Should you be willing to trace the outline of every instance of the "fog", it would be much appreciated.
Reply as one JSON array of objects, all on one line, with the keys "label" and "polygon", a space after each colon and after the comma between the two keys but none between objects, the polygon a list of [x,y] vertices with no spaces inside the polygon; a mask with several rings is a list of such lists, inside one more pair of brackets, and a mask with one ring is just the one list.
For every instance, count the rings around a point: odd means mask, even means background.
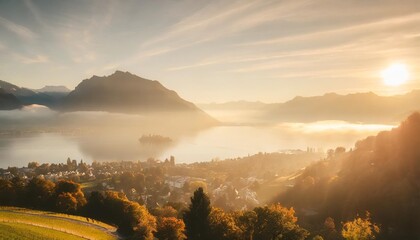
[{"label": "fog", "polygon": [[[310,148],[322,151],[339,146],[350,148],[357,140],[384,130],[391,129],[393,125],[347,123],[343,121],[327,121],[308,123],[282,123],[270,125],[256,122],[240,122],[235,120],[243,119],[244,113],[240,113],[236,119],[231,115],[228,124],[222,123],[215,126],[207,125],[192,117],[174,114],[135,115],[98,112],[80,112],[60,113],[38,105],[33,105],[20,110],[6,111],[0,111],[0,167],[16,166],[25,166],[32,161],[61,163],[68,158],[90,162],[95,161],[144,161],[151,157],[163,160],[173,155],[178,163],[182,162],[187,163],[238,157],[263,152],[274,152],[292,149],[304,149]],[[172,139],[171,143],[155,143],[147,144],[141,143],[138,139],[145,135],[158,135]]]}]

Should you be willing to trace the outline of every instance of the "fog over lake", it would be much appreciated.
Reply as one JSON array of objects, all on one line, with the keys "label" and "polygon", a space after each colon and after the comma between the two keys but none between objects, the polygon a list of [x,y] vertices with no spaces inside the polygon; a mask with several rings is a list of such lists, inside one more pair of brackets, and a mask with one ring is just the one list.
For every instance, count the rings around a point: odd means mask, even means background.
[{"label": "fog over lake", "polygon": [[[327,149],[342,146],[349,148],[353,147],[356,141],[380,131],[390,129],[394,125],[368,124],[358,124],[339,121],[326,121],[311,123],[287,123],[256,125],[244,124],[240,125],[224,124],[203,129],[189,129],[170,125],[171,120],[165,119],[161,122],[150,123],[144,120],[142,116],[134,115],[114,114],[99,112],[56,113],[42,106],[30,106],[22,110],[6,111],[0,111],[1,130],[0,143],[0,168],[6,168],[10,166],[25,166],[31,161],[54,163],[63,163],[68,158],[89,162],[96,161],[144,161],[151,157],[163,160],[173,155],[178,163],[188,163],[238,157],[255,154],[259,152],[273,152],[294,149],[300,149],[305,150],[309,148],[326,151]],[[156,135],[172,138],[172,142],[144,144],[139,141],[141,136]]]}]

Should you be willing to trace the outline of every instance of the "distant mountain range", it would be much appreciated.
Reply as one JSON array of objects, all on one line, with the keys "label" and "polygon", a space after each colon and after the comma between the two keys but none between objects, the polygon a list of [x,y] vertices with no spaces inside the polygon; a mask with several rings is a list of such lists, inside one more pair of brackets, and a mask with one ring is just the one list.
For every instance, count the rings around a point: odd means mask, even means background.
[{"label": "distant mountain range", "polygon": [[13,84],[0,80],[0,88],[5,92],[13,95],[24,105],[28,105],[35,104],[44,105],[50,107],[55,107],[62,98],[68,94],[64,92],[44,92],[36,90],[32,90],[28,88],[19,87]]},{"label": "distant mountain range", "polygon": [[40,93],[38,92],[45,93],[67,93],[71,92],[71,90],[64,86],[46,86],[40,89],[33,89],[34,91]]},{"label": "distant mountain range", "polygon": [[358,93],[345,95],[341,95],[334,93],[329,93],[322,96],[308,97],[297,97],[287,102],[278,104],[268,105],[265,112],[264,117],[277,121],[286,122],[309,122],[325,120],[340,120],[354,122],[372,123],[389,122],[399,122],[415,111],[420,110],[420,90],[416,90],[404,95],[386,96],[379,96],[371,92],[367,93]]},{"label": "distant mountain range", "polygon": [[166,88],[157,81],[148,80],[132,74],[128,72],[116,71],[114,74],[102,77],[94,76],[89,79],[84,80],[72,91],[62,86],[47,86],[43,88],[35,90],[19,87],[4,81],[0,81],[0,89],[2,89],[2,94],[0,100],[0,105],[2,110],[8,110],[20,108],[24,105],[38,104],[47,106],[54,110],[62,112],[91,111],[98,111],[114,113],[137,114],[151,117],[148,120],[155,122],[160,121],[170,123],[188,124],[191,126],[204,126],[216,124],[218,122],[192,103],[185,100],[178,96],[176,92]]},{"label": "distant mountain range", "polygon": [[202,104],[198,105],[206,111],[245,111],[252,110],[254,115],[253,120],[266,123],[287,122],[310,122],[328,120],[340,120],[352,122],[371,123],[383,123],[398,122],[405,118],[413,112],[420,110],[420,90],[415,90],[404,95],[384,96],[377,95],[371,92],[367,93],[358,93],[343,95],[332,93],[328,93],[322,96],[304,97],[299,96],[289,101],[282,103],[275,103],[267,104],[259,102],[249,102],[243,101],[222,103]]},{"label": "distant mountain range", "polygon": [[[36,90],[20,87],[0,80],[0,87],[4,93],[12,94],[19,100],[21,105],[39,104],[44,105],[56,110],[65,112],[80,111],[100,111],[135,114],[154,113],[197,113],[205,118],[211,118],[194,104],[183,99],[175,92],[166,88],[157,81],[148,80],[127,72],[117,71],[113,74],[104,77],[94,76],[83,81],[72,91],[63,86],[48,86]],[[227,122],[232,123],[239,120],[241,124],[254,123],[307,122],[330,120],[337,120],[366,123],[386,123],[397,122],[403,119],[411,113],[420,110],[420,89],[403,95],[387,96],[380,96],[371,92],[342,95],[334,93],[328,93],[322,96],[304,97],[299,96],[287,102],[266,104],[261,102],[249,102],[243,101],[223,103],[199,104],[200,107],[215,117],[223,117],[222,112],[229,113]],[[8,105],[12,108],[20,108],[18,104],[10,104],[11,99],[10,95],[4,97],[10,99],[8,103],[2,99],[0,103],[3,107]]]}]

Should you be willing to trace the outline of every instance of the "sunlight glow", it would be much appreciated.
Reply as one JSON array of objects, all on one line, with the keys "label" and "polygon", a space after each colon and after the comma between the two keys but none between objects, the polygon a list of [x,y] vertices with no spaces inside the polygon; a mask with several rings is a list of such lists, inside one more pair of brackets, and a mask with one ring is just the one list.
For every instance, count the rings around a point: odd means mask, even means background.
[{"label": "sunlight glow", "polygon": [[401,63],[395,63],[385,69],[381,72],[381,76],[383,80],[385,85],[390,86],[399,86],[405,83],[409,80],[410,76],[409,72],[406,65]]},{"label": "sunlight glow", "polygon": [[352,123],[344,121],[317,121],[319,122],[307,123],[285,123],[280,126],[286,127],[285,126],[298,131],[305,133],[322,133],[353,132],[376,133],[382,131],[390,130],[395,127],[395,125],[379,124],[366,124]]}]

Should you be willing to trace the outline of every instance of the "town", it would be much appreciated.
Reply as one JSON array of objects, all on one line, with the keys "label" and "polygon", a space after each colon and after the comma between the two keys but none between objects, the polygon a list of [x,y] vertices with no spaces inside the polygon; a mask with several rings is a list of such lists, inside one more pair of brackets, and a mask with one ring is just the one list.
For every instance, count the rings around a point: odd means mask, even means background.
[{"label": "town", "polygon": [[[197,188],[202,187],[209,195],[216,206],[226,210],[242,210],[251,209],[268,201],[274,196],[270,195],[270,186],[278,190],[280,185],[284,187],[291,186],[294,173],[311,162],[322,159],[323,153],[308,149],[307,151],[295,150],[282,153],[261,153],[241,158],[190,164],[176,164],[175,156],[171,156],[163,161],[152,158],[147,159],[147,161],[93,162],[89,164],[82,160],[78,161],[68,158],[65,163],[55,164],[31,162],[25,167],[9,167],[5,169],[0,169],[0,178],[6,180],[18,178],[26,182],[35,177],[56,182],[60,180],[69,180],[80,184],[85,195],[94,191],[117,191],[125,194],[129,200],[144,204],[150,209],[170,203],[180,203],[185,206],[189,202],[191,195]],[[258,161],[258,167],[254,165],[255,161]]]}]

